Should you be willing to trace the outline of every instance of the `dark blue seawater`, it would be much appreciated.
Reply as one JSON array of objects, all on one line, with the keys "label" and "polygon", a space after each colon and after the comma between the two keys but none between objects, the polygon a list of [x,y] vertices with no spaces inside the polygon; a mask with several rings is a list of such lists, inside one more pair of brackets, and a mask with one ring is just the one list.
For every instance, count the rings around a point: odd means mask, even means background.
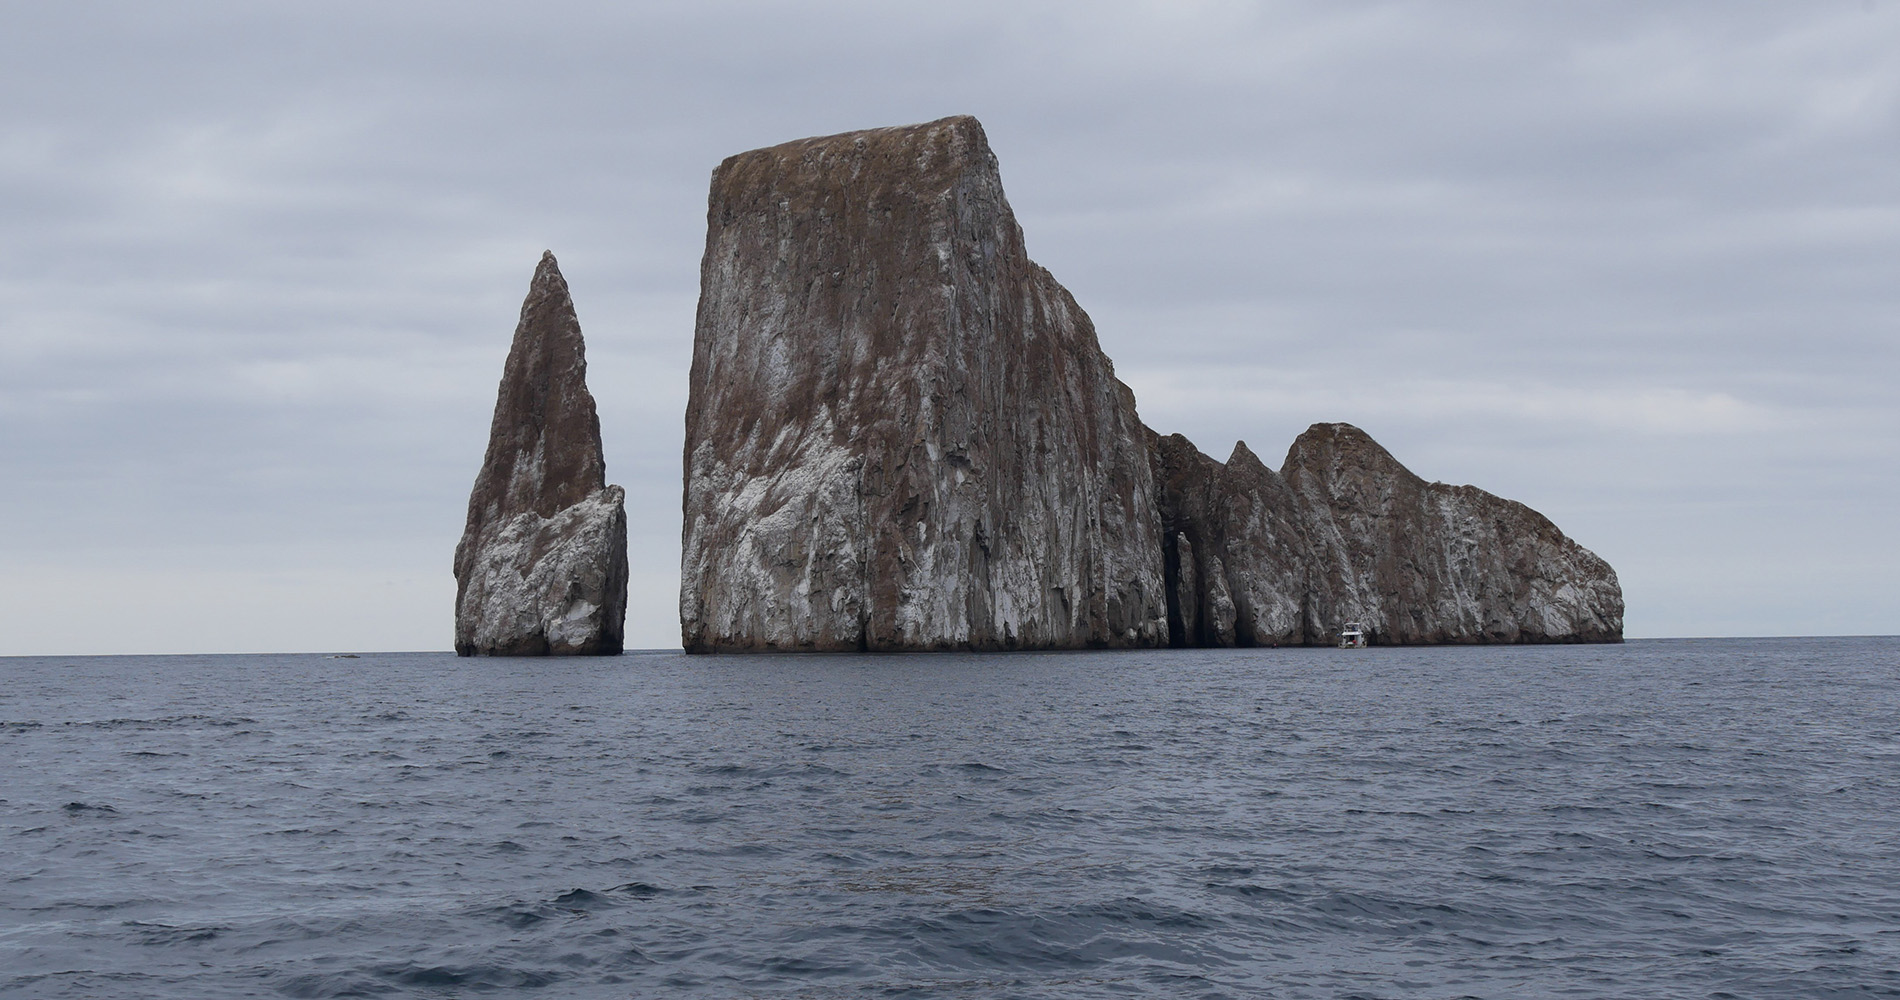
[{"label": "dark blue seawater", "polygon": [[1640,641],[1618,647],[1200,651],[1066,654],[462,660],[444,654],[0,659],[0,994],[9,997],[455,996],[642,997],[1807,997],[1900,995],[1900,639]]}]

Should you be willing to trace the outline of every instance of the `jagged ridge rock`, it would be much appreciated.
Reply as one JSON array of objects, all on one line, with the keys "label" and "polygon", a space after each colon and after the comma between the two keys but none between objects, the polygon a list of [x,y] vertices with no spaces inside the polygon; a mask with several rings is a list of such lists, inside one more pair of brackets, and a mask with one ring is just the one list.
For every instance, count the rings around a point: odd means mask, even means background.
[{"label": "jagged ridge rock", "polygon": [[1181,435],[1149,435],[1150,458],[1165,531],[1171,644],[1191,646],[1322,644],[1333,640],[1341,623],[1358,620],[1378,643],[1612,642],[1621,640],[1623,603],[1616,575],[1607,563],[1566,536],[1538,512],[1474,487],[1427,483],[1409,471],[1364,432],[1348,424],[1315,423],[1293,443],[1281,473],[1268,468],[1241,442],[1225,465],[1203,454]]},{"label": "jagged ridge rock", "polygon": [[623,644],[627,572],[624,492],[606,483],[599,424],[594,399],[587,389],[584,343],[566,282],[552,253],[545,253],[532,279],[500,383],[487,452],[470,497],[466,528],[455,553],[454,572],[458,582],[455,648],[460,655],[618,654]]},{"label": "jagged ridge rock", "polygon": [[683,644],[689,650],[990,649],[1157,645],[1166,640],[1161,541],[1133,394],[1116,378],[1085,313],[1049,273],[1029,260],[981,125],[967,117],[792,142],[730,157],[713,173],[686,426],[681,611]]},{"label": "jagged ridge rock", "polygon": [[1307,566],[1310,558],[1304,523],[1291,490],[1276,472],[1265,466],[1243,442],[1238,442],[1226,464],[1204,455],[1182,434],[1164,436],[1148,431],[1150,459],[1164,532],[1164,554],[1167,564],[1171,646],[1294,646],[1306,642]]}]

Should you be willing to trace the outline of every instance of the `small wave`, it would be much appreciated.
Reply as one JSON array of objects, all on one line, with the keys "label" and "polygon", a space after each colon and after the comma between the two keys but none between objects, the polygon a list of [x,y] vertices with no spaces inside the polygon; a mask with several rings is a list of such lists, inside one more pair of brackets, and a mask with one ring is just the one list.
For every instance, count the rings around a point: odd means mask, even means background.
[{"label": "small wave", "polygon": [[199,726],[218,728],[232,728],[243,725],[254,725],[257,720],[247,717],[224,717],[194,714],[150,719],[124,717],[102,719],[65,721],[60,725],[71,728],[112,730],[127,729],[141,730],[181,728]]},{"label": "small wave", "polygon": [[1218,893],[1226,894],[1248,899],[1259,899],[1280,902],[1295,903],[1302,899],[1298,894],[1281,889],[1250,883],[1211,883],[1205,883],[1205,888]]},{"label": "small wave", "polygon": [[691,769],[699,774],[725,776],[746,776],[751,777],[762,776],[762,771],[743,765],[733,764],[718,764],[716,765],[696,765]]},{"label": "small wave", "polygon": [[118,811],[112,806],[103,804],[95,805],[77,801],[72,801],[61,807],[64,812],[70,816],[97,815],[117,815]]},{"label": "small wave", "polygon": [[614,905],[615,901],[604,895],[580,888],[576,888],[553,898],[552,905],[565,909],[586,912],[596,908]]},{"label": "small wave", "polygon": [[182,926],[136,921],[126,921],[121,925],[132,930],[139,944],[146,946],[163,946],[211,941],[232,928],[226,926]]},{"label": "small wave", "polygon": [[538,988],[551,985],[561,979],[561,973],[549,970],[519,969],[495,965],[424,965],[416,963],[393,963],[374,966],[369,969],[379,978],[397,985],[430,988],[505,989]]}]

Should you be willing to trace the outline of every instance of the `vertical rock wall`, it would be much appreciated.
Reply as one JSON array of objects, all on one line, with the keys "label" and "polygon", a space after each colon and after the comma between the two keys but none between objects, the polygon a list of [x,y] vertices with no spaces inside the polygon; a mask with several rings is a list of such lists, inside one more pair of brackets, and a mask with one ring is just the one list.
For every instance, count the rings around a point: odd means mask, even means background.
[{"label": "vertical rock wall", "polygon": [[973,117],[804,140],[733,156],[713,173],[686,426],[681,614],[687,650],[989,649],[1156,645],[1166,640],[1161,540],[1141,427],[1131,394],[1099,349],[1090,319],[1049,273],[1029,260],[982,129]]},{"label": "vertical rock wall", "polygon": [[454,572],[458,582],[455,647],[460,655],[616,654],[622,650],[627,580],[625,499],[620,487],[607,485],[596,404],[587,388],[584,344],[567,285],[552,254],[546,253],[535,271],[505,365],[484,462],[471,494],[465,531],[455,553]]},{"label": "vertical rock wall", "polygon": [[965,117],[792,142],[728,158],[713,175],[686,428],[681,620],[687,650],[874,650],[1327,644],[1347,619],[1364,622],[1376,643],[1619,641],[1623,601],[1613,570],[1529,508],[1472,488],[1423,482],[1349,424],[1318,424],[1300,437],[1277,473],[1239,443],[1225,464],[1200,453],[1185,437],[1156,435],[1138,422],[1133,398],[1098,347],[1091,321],[1053,277],[1028,259],[980,124]]}]

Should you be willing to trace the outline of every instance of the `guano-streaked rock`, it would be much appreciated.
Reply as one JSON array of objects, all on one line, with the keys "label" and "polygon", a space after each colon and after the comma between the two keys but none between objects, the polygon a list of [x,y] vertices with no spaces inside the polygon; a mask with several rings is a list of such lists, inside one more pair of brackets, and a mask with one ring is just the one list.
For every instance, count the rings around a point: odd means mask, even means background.
[{"label": "guano-streaked rock", "polygon": [[485,459],[471,494],[465,531],[456,549],[454,571],[458,582],[455,647],[460,655],[616,654],[622,651],[627,577],[624,491],[606,483],[598,415],[587,386],[584,344],[568,288],[552,253],[545,253],[534,275],[504,368]]},{"label": "guano-streaked rock", "polygon": [[1363,622],[1374,642],[1410,644],[1433,643],[1617,642],[1622,638],[1624,604],[1616,574],[1609,564],[1571,539],[1536,510],[1473,487],[1428,483],[1408,470],[1360,429],[1344,423],[1319,423],[1306,430],[1291,446],[1281,474],[1296,496],[1312,549],[1308,630],[1332,627],[1349,618]]},{"label": "guano-streaked rock", "polygon": [[1150,459],[1163,528],[1171,547],[1166,551],[1171,644],[1178,646],[1293,646],[1306,642],[1305,614],[1309,551],[1300,512],[1286,483],[1240,441],[1225,465],[1205,455],[1181,434],[1163,436],[1149,431]]},{"label": "guano-streaked rock", "polygon": [[1142,426],[1086,315],[1046,271],[1029,261],[980,125],[968,117],[791,142],[730,157],[713,174],[687,418],[680,614],[688,651],[1018,649],[1094,646],[1263,646],[1331,643],[1344,621],[1359,620],[1378,643],[1620,641],[1623,605],[1614,571],[1533,510],[1474,488],[1423,482],[1353,426],[1318,423],[1299,438],[1277,472],[1240,442],[1224,463]]},{"label": "guano-streaked rock", "polygon": [[1610,642],[1621,640],[1623,603],[1614,570],[1535,511],[1473,487],[1428,483],[1414,475],[1362,431],[1348,424],[1315,424],[1295,441],[1280,473],[1269,469],[1241,442],[1224,465],[1199,452],[1185,437],[1149,434],[1149,448],[1165,535],[1171,644],[1189,646],[1323,644],[1333,640],[1344,621],[1360,621],[1375,644]]},{"label": "guano-streaked rock", "polygon": [[688,651],[1010,649],[1159,645],[1167,636],[1160,531],[1134,398],[1098,347],[1091,321],[1058,282],[1028,258],[981,126],[972,117],[803,140],[732,156],[713,173],[686,425],[681,612],[683,644]]}]

